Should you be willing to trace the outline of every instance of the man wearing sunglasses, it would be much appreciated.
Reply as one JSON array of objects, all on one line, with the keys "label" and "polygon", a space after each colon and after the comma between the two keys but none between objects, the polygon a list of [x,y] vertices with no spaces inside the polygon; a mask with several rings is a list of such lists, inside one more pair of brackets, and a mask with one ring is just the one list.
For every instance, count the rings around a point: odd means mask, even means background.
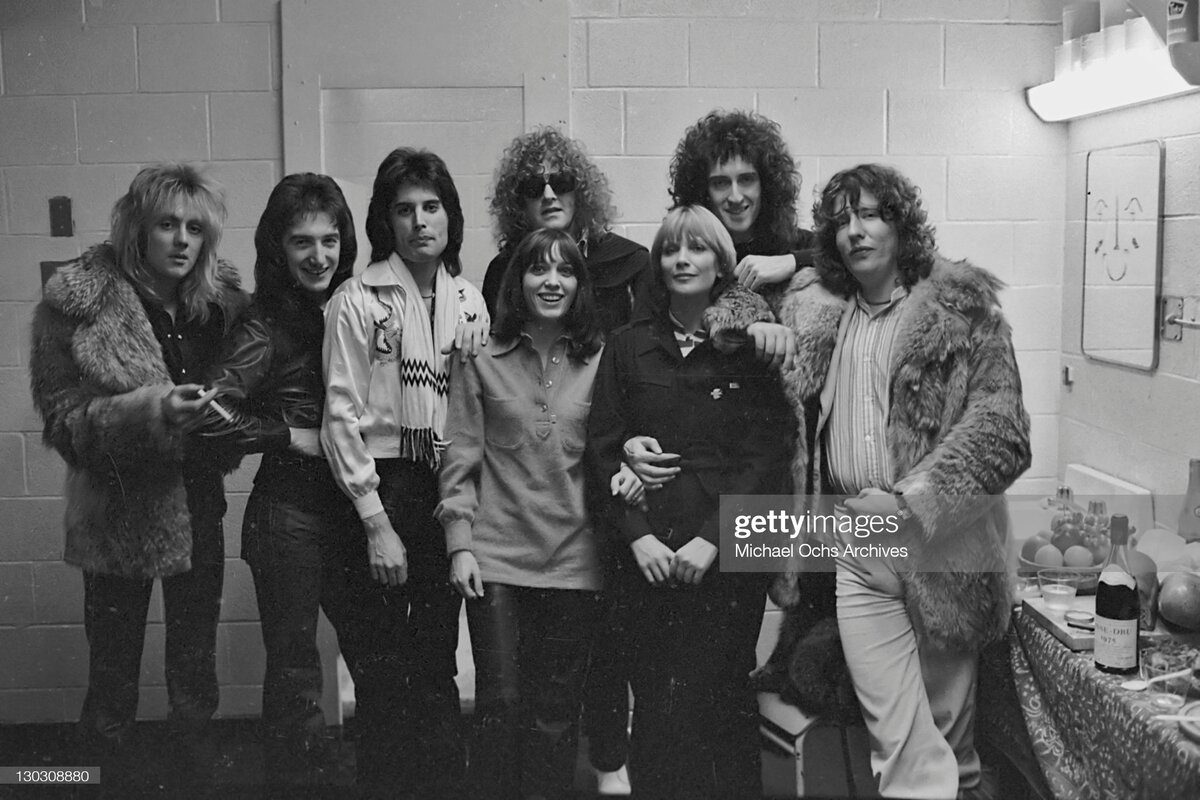
[{"label": "man wearing sunglasses", "polygon": [[500,251],[487,268],[482,291],[494,320],[502,273],[518,243],[531,231],[542,228],[567,230],[579,244],[592,277],[597,308],[602,327],[607,333],[630,320],[636,298],[642,298],[650,285],[647,249],[608,230],[615,213],[606,177],[587,156],[579,142],[565,137],[557,128],[544,127],[515,138],[505,151],[496,174],[490,209],[496,221]]}]

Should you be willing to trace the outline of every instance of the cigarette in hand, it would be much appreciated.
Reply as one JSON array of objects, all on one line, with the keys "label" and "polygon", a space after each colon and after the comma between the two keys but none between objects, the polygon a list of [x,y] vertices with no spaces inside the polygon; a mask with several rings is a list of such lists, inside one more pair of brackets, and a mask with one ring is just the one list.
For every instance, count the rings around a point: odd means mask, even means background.
[{"label": "cigarette in hand", "polygon": [[209,402],[209,406],[228,423],[232,423],[234,419],[231,413],[222,406],[214,399]]}]

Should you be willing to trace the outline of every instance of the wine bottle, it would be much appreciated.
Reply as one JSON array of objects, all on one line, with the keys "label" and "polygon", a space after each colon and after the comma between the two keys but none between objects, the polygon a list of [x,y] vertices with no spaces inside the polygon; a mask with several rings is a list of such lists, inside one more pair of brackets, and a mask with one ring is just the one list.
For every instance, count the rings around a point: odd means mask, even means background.
[{"label": "wine bottle", "polygon": [[1187,541],[1200,540],[1200,459],[1192,458],[1189,465],[1189,480],[1186,494],[1184,497],[1177,528],[1177,534]]},{"label": "wine bottle", "polygon": [[1110,519],[1111,552],[1100,573],[1096,596],[1094,665],[1102,672],[1117,674],[1130,674],[1138,671],[1139,595],[1135,578],[1129,565],[1128,548],[1129,527],[1127,517],[1122,514],[1113,514]]}]

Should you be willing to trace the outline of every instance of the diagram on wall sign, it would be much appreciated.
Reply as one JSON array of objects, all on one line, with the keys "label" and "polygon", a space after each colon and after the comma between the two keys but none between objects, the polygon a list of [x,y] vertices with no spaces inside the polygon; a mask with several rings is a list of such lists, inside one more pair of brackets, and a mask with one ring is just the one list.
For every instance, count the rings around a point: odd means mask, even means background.
[{"label": "diagram on wall sign", "polygon": [[1161,238],[1162,142],[1152,141],[1092,150],[1088,153],[1084,223],[1082,350],[1087,357],[1142,369],[1152,369],[1157,360],[1156,318]]},{"label": "diagram on wall sign", "polygon": [[[1135,258],[1141,247],[1136,233],[1139,221],[1143,220],[1145,211],[1140,199],[1134,195],[1126,201],[1118,194],[1111,206],[1102,198],[1095,199],[1089,220],[1096,220],[1099,236],[1092,250],[1092,255],[1099,258],[1105,274],[1112,283],[1119,283],[1128,273],[1130,261]],[[1126,222],[1124,239],[1122,235],[1122,220]]]},{"label": "diagram on wall sign", "polygon": [[1158,147],[1151,143],[1151,147],[1131,146],[1092,151],[1088,157],[1085,268],[1085,284],[1095,286],[1144,286],[1152,283],[1157,273],[1159,230],[1161,160]]}]

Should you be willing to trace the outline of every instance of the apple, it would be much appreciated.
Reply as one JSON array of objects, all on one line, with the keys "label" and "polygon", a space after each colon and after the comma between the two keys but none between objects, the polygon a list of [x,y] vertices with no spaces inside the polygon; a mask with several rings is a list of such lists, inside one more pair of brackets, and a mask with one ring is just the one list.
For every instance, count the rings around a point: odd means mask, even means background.
[{"label": "apple", "polygon": [[1111,551],[1111,541],[1105,537],[1096,537],[1092,542],[1085,545],[1091,553],[1092,559],[1092,565],[1100,565],[1108,558]]},{"label": "apple", "polygon": [[1030,562],[1034,561],[1037,552],[1041,547],[1050,543],[1051,534],[1046,531],[1039,531],[1038,533],[1026,540],[1023,544],[1020,552],[1021,558]]},{"label": "apple", "polygon": [[1192,573],[1175,572],[1167,575],[1163,580],[1159,596],[1159,607],[1160,615],[1169,622],[1189,630],[1200,630],[1200,577]]},{"label": "apple", "polygon": [[1067,523],[1058,530],[1051,539],[1051,543],[1062,552],[1064,552],[1072,547],[1083,543],[1083,539],[1078,527],[1073,523]]}]

